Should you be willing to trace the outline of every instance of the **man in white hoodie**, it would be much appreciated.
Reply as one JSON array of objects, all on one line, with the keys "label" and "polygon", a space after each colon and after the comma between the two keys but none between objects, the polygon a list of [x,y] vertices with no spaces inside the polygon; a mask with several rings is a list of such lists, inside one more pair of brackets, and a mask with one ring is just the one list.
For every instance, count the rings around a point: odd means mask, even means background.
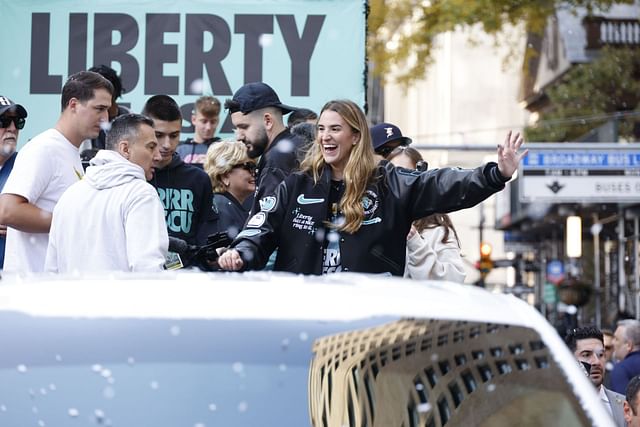
[{"label": "man in white hoodie", "polygon": [[128,114],[115,118],[106,137],[106,150],[100,150],[91,161],[83,179],[67,189],[59,200],[54,210],[44,271],[63,273],[118,271],[159,271],[163,269],[168,247],[168,238],[162,205],[155,189],[146,181],[152,178],[154,172],[152,164],[161,158],[152,120],[139,114]]}]

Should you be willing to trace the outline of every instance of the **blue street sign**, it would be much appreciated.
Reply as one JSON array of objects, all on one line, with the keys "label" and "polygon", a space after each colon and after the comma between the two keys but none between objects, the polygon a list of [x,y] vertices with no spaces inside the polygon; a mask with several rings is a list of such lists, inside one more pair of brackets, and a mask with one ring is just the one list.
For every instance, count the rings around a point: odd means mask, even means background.
[{"label": "blue street sign", "polygon": [[563,280],[565,276],[564,265],[561,260],[551,260],[547,265],[547,279],[548,281],[557,285]]}]

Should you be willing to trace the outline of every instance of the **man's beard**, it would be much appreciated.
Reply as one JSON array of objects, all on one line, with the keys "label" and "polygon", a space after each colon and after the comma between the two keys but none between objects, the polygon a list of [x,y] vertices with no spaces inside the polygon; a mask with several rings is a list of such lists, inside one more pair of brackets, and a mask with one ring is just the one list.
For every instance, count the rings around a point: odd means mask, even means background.
[{"label": "man's beard", "polygon": [[255,140],[251,141],[244,141],[248,148],[248,152],[247,154],[249,158],[254,159],[259,157],[263,154],[267,147],[269,140],[265,129],[263,127],[260,133],[256,136]]},{"label": "man's beard", "polygon": [[2,143],[0,147],[0,156],[5,157],[9,157],[15,153],[16,151],[16,146],[8,143],[6,144]]}]

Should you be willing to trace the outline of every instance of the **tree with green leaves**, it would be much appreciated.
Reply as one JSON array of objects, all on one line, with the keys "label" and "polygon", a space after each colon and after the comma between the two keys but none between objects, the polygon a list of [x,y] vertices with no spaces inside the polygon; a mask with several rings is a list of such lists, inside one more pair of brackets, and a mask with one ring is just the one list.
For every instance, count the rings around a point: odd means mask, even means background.
[{"label": "tree with green leaves", "polygon": [[600,56],[592,62],[573,66],[558,82],[545,91],[548,98],[548,107],[540,113],[538,125],[525,128],[526,139],[532,141],[574,141],[593,129],[612,119],[617,120],[618,132],[621,137],[634,140],[634,125],[640,118],[638,109],[640,101],[640,49],[604,47],[600,52]]},{"label": "tree with green leaves", "polygon": [[588,10],[605,9],[616,3],[632,3],[633,0],[386,0],[370,0],[368,47],[369,58],[373,64],[373,71],[377,77],[387,78],[391,69],[400,70],[394,79],[405,86],[424,77],[427,67],[432,63],[435,39],[439,34],[480,24],[485,32],[491,35],[497,35],[508,25],[525,25],[526,30],[541,34],[545,27],[548,19],[559,5],[570,8],[584,7]]}]

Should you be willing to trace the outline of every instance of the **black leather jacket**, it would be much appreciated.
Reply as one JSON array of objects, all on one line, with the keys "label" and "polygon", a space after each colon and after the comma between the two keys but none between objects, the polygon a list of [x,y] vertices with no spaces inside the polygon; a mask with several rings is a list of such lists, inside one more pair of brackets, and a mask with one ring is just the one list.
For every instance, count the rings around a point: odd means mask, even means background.
[{"label": "black leather jacket", "polygon": [[[359,230],[352,234],[339,231],[342,271],[377,273],[389,273],[399,276],[404,274],[406,237],[413,221],[434,213],[446,213],[474,206],[503,188],[507,179],[501,176],[494,162],[472,170],[464,170],[455,168],[437,169],[421,173],[397,167],[383,160],[378,167],[363,199],[365,218]],[[264,197],[258,201],[261,211],[251,217],[232,245],[240,254],[244,262],[244,270],[263,268],[271,252],[278,246],[275,270],[307,274],[322,274],[323,248],[330,184],[330,171],[327,167],[316,185],[311,176],[301,172],[290,175],[276,189],[274,195]]]}]

